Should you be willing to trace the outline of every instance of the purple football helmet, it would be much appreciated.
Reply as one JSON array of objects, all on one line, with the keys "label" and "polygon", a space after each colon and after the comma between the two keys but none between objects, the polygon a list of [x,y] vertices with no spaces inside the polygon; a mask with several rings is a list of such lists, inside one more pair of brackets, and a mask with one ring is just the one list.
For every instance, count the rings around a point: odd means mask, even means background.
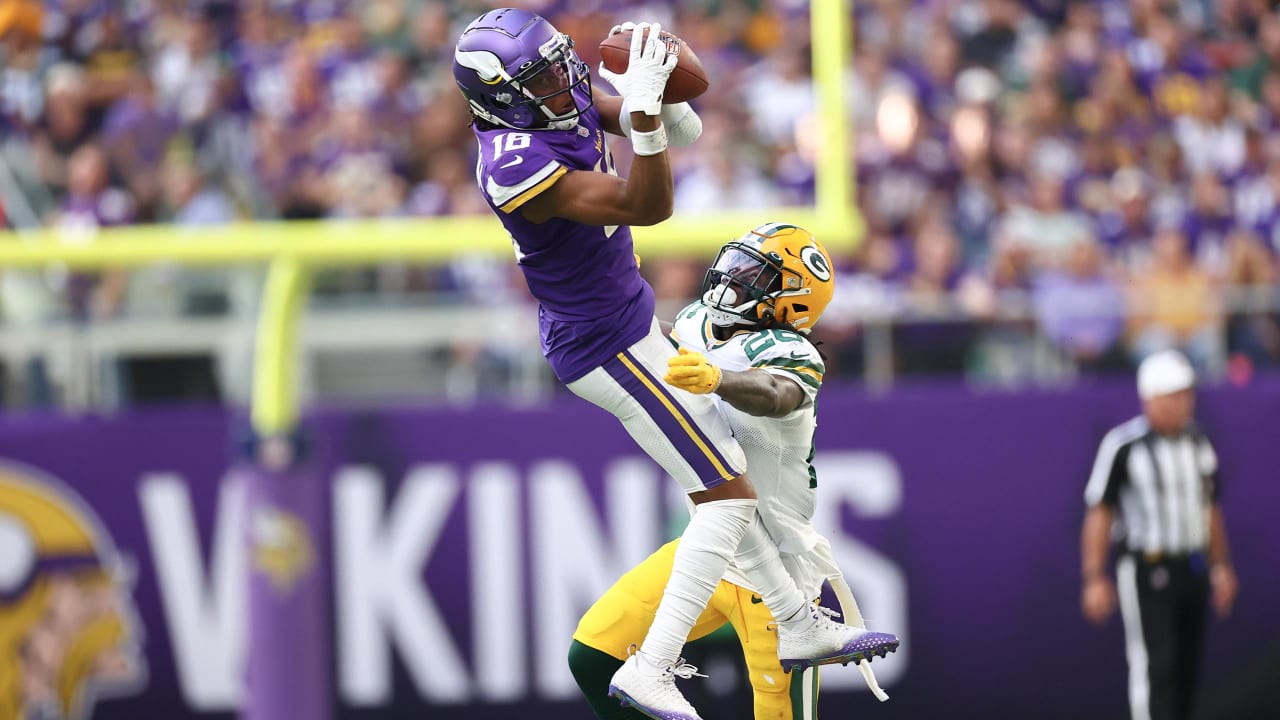
[{"label": "purple football helmet", "polygon": [[[453,69],[456,82],[469,102],[472,113],[479,119],[494,125],[518,129],[570,129],[576,124],[576,118],[591,106],[589,69],[573,50],[573,40],[557,30],[544,18],[525,10],[504,8],[487,12],[470,23],[460,37],[455,50]],[[586,86],[586,104],[581,108],[575,90]]]}]

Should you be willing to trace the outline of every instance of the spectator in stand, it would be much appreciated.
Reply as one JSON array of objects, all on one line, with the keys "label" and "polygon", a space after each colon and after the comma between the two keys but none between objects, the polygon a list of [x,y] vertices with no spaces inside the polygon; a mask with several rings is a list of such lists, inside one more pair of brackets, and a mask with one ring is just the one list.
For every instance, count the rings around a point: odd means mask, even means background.
[{"label": "spectator in stand", "polygon": [[97,132],[97,122],[88,114],[85,77],[80,66],[68,63],[63,63],[50,68],[45,79],[46,94],[44,115],[33,135],[32,147],[35,165],[42,183],[58,202],[65,195],[68,183],[69,161],[73,153],[92,140]]},{"label": "spectator in stand", "polygon": [[681,177],[676,186],[675,209],[677,213],[690,214],[738,209],[739,210],[779,206],[778,192],[757,165],[731,150],[743,141],[723,122],[719,122],[711,112],[704,120],[703,135],[694,147],[695,157],[692,169]]},{"label": "spectator in stand", "polygon": [[1058,77],[1068,98],[1074,101],[1087,95],[1089,80],[1096,71],[1101,61],[1105,38],[1103,34],[1102,17],[1098,5],[1091,3],[1068,3],[1065,24],[1056,36],[1061,45],[1062,53],[1062,69]]},{"label": "spectator in stand", "polygon": [[322,178],[305,152],[305,145],[278,120],[268,117],[258,117],[253,125],[254,161],[252,169],[267,196],[271,198],[270,212],[286,219],[323,217],[325,210]]},{"label": "spectator in stand", "polygon": [[1255,221],[1253,227],[1260,235],[1264,246],[1269,248],[1272,253],[1280,253],[1280,158],[1270,161],[1266,178],[1267,182],[1265,187],[1268,192],[1267,196],[1261,201],[1262,208],[1259,212],[1259,216]]},{"label": "spectator in stand", "polygon": [[[1255,118],[1254,125],[1246,129],[1246,142],[1245,161],[1239,173],[1225,180],[1236,225],[1240,227],[1256,227],[1271,207],[1272,195],[1268,173],[1269,158],[1266,135],[1258,130]],[[1256,107],[1250,111],[1256,116]]]},{"label": "spectator in stand", "polygon": [[963,311],[956,297],[964,274],[958,264],[959,250],[958,243],[950,227],[942,222],[931,222],[920,228],[914,244],[914,269],[901,286],[904,310],[919,321],[899,328],[894,333],[899,370],[907,374],[952,374],[961,372],[967,359],[966,351],[972,339],[973,329],[965,323],[954,322]]},{"label": "spectator in stand", "polygon": [[91,105],[98,107],[108,107],[128,91],[134,74],[141,66],[142,56],[132,39],[128,37],[121,11],[111,8],[106,11],[98,25],[100,35],[89,52],[85,62],[88,98]]},{"label": "spectator in stand", "polygon": [[1195,177],[1190,188],[1190,205],[1182,220],[1182,229],[1188,241],[1189,249],[1199,267],[1214,276],[1221,276],[1225,270],[1227,238],[1235,227],[1235,219],[1230,192],[1215,173],[1206,172]]},{"label": "spectator in stand", "polygon": [[[64,234],[90,236],[99,228],[127,224],[133,220],[134,209],[131,197],[122,189],[109,185],[107,159],[101,147],[91,143],[77,149],[68,162],[68,192],[54,223]],[[112,318],[119,312],[127,284],[127,276],[123,270],[114,269],[96,273],[75,273],[67,277],[63,289],[65,305],[73,317],[81,320]]]},{"label": "spectator in stand", "polygon": [[[850,102],[849,113],[860,136],[864,135],[869,139],[876,136],[876,116],[881,103],[887,95],[912,92],[911,79],[905,74],[891,67],[887,51],[881,44],[869,43],[857,47],[852,71],[849,75],[849,87],[846,94]],[[949,89],[953,81],[953,76],[947,76],[946,85]]]},{"label": "spectator in stand", "polygon": [[334,109],[368,108],[376,102],[382,90],[377,57],[369,47],[359,20],[349,14],[335,18],[328,25],[332,39],[324,48],[317,62],[321,75],[328,79],[328,95]]},{"label": "spectator in stand", "polygon": [[1016,50],[1020,39],[1030,34],[1029,29],[1022,23],[1034,23],[1033,19],[1029,18],[1021,4],[1013,0],[985,0],[981,5],[980,24],[962,40],[962,56],[965,61],[988,67],[998,71],[1003,71],[1016,55]]},{"label": "spectator in stand", "polygon": [[1004,229],[1013,240],[1025,246],[1033,264],[1038,267],[1048,268],[1061,264],[1070,246],[1080,237],[1087,234],[1088,228],[1082,216],[1066,207],[1063,181],[1055,175],[1042,173],[1034,176],[1030,187],[1031,195],[1028,203],[1015,205],[1004,217]]},{"label": "spectator in stand", "polygon": [[112,106],[106,117],[102,130],[102,137],[114,174],[122,180],[132,196],[140,219],[155,220],[162,191],[162,165],[170,142],[178,133],[180,126],[176,116],[160,108],[157,103],[152,79],[144,73],[135,73],[131,78],[128,92]]},{"label": "spectator in stand", "polygon": [[236,220],[237,212],[233,201],[222,188],[215,184],[209,183],[204,172],[196,166],[189,155],[179,152],[171,152],[163,168],[164,188],[162,210],[165,221],[182,226],[202,226],[226,224]]},{"label": "spectator in stand", "polygon": [[1263,13],[1257,20],[1256,43],[1245,43],[1250,55],[1242,62],[1227,73],[1233,86],[1242,89],[1255,99],[1261,98],[1262,92],[1263,78],[1280,70],[1280,18],[1270,13]]},{"label": "spectator in stand", "polygon": [[1226,324],[1227,343],[1235,371],[1240,362],[1245,362],[1250,369],[1274,364],[1276,358],[1280,356],[1280,315],[1277,311],[1277,273],[1271,257],[1261,239],[1255,233],[1245,230],[1237,230],[1227,240],[1225,284],[1236,292]]},{"label": "spectator in stand", "polygon": [[1160,12],[1153,12],[1130,39],[1125,49],[1132,62],[1135,79],[1158,116],[1166,119],[1195,112],[1205,99],[1201,88],[1204,82],[1213,77],[1214,71],[1198,44],[1192,41],[1187,26]]},{"label": "spectator in stand", "polygon": [[1274,138],[1276,132],[1280,130],[1280,68],[1269,72],[1263,77],[1260,104],[1258,111],[1258,124],[1261,129],[1268,132],[1270,138]]},{"label": "spectator in stand", "polygon": [[1120,341],[1124,327],[1123,309],[1124,299],[1118,284],[1110,277],[1103,263],[1102,249],[1094,239],[1088,236],[1081,236],[1071,245],[1064,268],[1043,273],[1035,281],[1033,299],[1037,318],[1044,336],[1082,372],[1089,374],[1101,372],[1128,371],[1127,361]]},{"label": "spectator in stand", "polygon": [[474,191],[474,167],[466,153],[458,148],[451,152],[442,152],[434,156],[425,169],[425,177],[412,189],[406,202],[405,213],[414,216],[423,217],[464,214],[476,214],[485,209],[483,201]]},{"label": "spectator in stand", "polygon": [[1224,177],[1231,176],[1240,171],[1244,164],[1246,146],[1245,127],[1229,114],[1228,85],[1220,78],[1214,78],[1205,82],[1197,94],[1199,101],[1193,111],[1176,118],[1173,125],[1174,136],[1180,147],[1187,172],[1192,175],[1216,173]]},{"label": "spectator in stand", "polygon": [[919,61],[910,70],[909,74],[921,107],[926,116],[939,119],[947,118],[959,102],[956,96],[954,81],[958,73],[960,49],[958,41],[945,27],[934,26],[929,32]]},{"label": "spectator in stand", "polygon": [[1111,209],[1113,200],[1111,182],[1116,171],[1115,150],[1112,138],[1104,133],[1091,133],[1082,140],[1080,147],[1080,165],[1069,177],[1065,185],[1069,204],[1090,215],[1095,217],[1105,214]]},{"label": "spectator in stand", "polygon": [[322,177],[324,201],[331,215],[337,217],[382,217],[398,212],[403,203],[405,184],[400,172],[405,160],[395,156],[395,146],[378,133],[368,112],[361,107],[351,106],[333,112],[329,130],[317,140],[313,154],[314,162]]},{"label": "spectator in stand", "polygon": [[1136,275],[1131,285],[1131,294],[1129,299],[1131,352],[1136,362],[1160,350],[1177,349],[1187,355],[1198,369],[1210,376],[1219,376],[1223,363],[1223,346],[1220,296],[1210,275],[1195,265],[1184,233],[1178,228],[1170,227],[1158,231],[1153,243],[1153,262],[1149,269]]},{"label": "spectator in stand", "polygon": [[[764,145],[787,144],[793,138],[797,119],[813,110],[816,102],[809,63],[809,51],[808,46],[794,43],[778,43],[764,60],[750,70],[741,91],[754,129]],[[786,112],[778,112],[779,107],[787,108]]]},{"label": "spectator in stand", "polygon": [[10,140],[26,136],[36,125],[41,117],[45,95],[40,74],[42,68],[39,38],[39,9],[29,4],[11,3],[9,14],[0,20],[0,70],[0,128],[0,136]]},{"label": "spectator in stand", "polygon": [[165,111],[175,113],[186,126],[200,126],[222,107],[220,85],[223,68],[218,45],[217,29],[212,20],[197,11],[193,11],[182,20],[181,30],[170,37],[152,58],[151,71],[160,105]]},{"label": "spectator in stand", "polygon": [[1097,235],[1109,256],[1130,267],[1138,267],[1149,255],[1150,242],[1154,232],[1150,194],[1151,190],[1149,178],[1138,168],[1130,167],[1120,169],[1112,175],[1109,185],[1111,203],[1107,209],[1095,216],[1095,224]]},{"label": "spectator in stand", "polygon": [[946,146],[937,138],[929,136],[922,125],[919,110],[913,97],[904,92],[891,92],[881,100],[876,115],[877,137],[869,137],[859,145],[858,171],[860,179],[860,195],[864,196],[863,213],[870,227],[902,237],[909,236],[934,191],[954,182],[954,172]]}]

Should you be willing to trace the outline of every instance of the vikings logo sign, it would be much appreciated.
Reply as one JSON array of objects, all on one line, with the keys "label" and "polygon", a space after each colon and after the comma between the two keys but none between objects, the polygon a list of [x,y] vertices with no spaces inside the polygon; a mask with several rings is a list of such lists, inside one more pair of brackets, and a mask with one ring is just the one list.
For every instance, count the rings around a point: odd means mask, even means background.
[{"label": "vikings logo sign", "polygon": [[137,617],[120,557],[95,514],[68,488],[28,469],[0,464],[0,720],[77,720],[90,716],[95,698],[136,693],[146,678],[140,647]]},{"label": "vikings logo sign", "polygon": [[300,578],[312,569],[315,559],[315,551],[306,522],[295,514],[276,508],[264,508],[257,511],[252,521],[251,552],[255,568],[260,571],[270,580],[273,587],[283,595],[291,592]]}]

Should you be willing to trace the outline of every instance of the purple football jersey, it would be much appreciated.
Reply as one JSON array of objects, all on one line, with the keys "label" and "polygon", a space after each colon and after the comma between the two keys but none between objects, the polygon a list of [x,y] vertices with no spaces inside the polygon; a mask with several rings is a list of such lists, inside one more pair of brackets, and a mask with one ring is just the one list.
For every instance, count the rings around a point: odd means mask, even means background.
[{"label": "purple football jersey", "polygon": [[[580,378],[646,335],[653,320],[654,300],[652,289],[640,276],[634,257],[629,226],[593,226],[558,218],[537,225],[524,217],[519,208],[572,170],[616,173],[597,109],[593,107],[579,117],[577,127],[567,130],[476,129],[479,151],[476,178],[484,196],[512,238],[518,263],[534,297],[538,299],[542,349],[558,378],[566,384]],[[580,107],[588,101],[587,91],[574,91]]]}]

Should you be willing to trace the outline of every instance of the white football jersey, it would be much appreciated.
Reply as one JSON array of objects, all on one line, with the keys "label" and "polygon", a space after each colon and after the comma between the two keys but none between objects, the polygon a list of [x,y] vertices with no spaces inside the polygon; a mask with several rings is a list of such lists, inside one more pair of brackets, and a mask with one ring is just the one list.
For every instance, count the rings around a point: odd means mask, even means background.
[{"label": "white football jersey", "polygon": [[[718,403],[747,459],[747,473],[758,494],[760,515],[772,539],[778,546],[789,570],[808,597],[817,597],[825,576],[826,557],[807,558],[816,547],[821,555],[827,546],[810,524],[815,509],[817,478],[812,465],[816,419],[816,397],[826,368],[816,347],[803,336],[790,330],[774,329],[740,333],[723,342],[714,338],[705,306],[696,301],[678,314],[671,335],[680,346],[699,352],[723,370],[740,371],[755,369],[783,377],[798,384],[805,393],[805,401],[795,411],[781,418],[756,417],[743,412],[717,397]],[[743,587],[753,587],[732,565],[724,578]]]}]

